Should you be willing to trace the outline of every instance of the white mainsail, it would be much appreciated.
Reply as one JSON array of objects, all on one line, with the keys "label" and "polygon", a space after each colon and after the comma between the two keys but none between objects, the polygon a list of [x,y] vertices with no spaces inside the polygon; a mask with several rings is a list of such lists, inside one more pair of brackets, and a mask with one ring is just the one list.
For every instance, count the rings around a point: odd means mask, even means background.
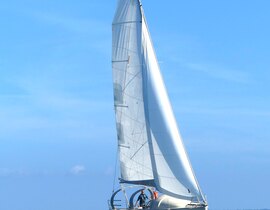
[{"label": "white mainsail", "polygon": [[139,3],[138,1],[120,0],[118,6],[113,23],[113,36],[112,59],[113,71],[114,93],[114,98],[116,117],[118,140],[121,174],[121,178],[126,181],[137,181],[154,180],[153,173],[149,150],[149,146],[146,129],[142,80],[142,62],[141,49],[142,19]]},{"label": "white mainsail", "polygon": [[177,125],[166,90],[161,74],[143,12],[139,0],[119,0],[117,9],[113,23],[113,50],[112,54],[115,108],[117,128],[121,177],[126,183],[142,184],[154,186],[161,192],[168,195],[179,198],[197,198],[203,202],[204,199],[191,167],[179,133]]}]

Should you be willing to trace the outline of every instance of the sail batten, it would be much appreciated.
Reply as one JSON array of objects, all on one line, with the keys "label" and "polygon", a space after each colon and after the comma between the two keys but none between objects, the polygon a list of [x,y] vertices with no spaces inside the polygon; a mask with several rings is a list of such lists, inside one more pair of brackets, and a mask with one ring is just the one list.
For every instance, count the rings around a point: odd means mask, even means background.
[{"label": "sail batten", "polygon": [[126,21],[124,22],[115,22],[112,24],[113,26],[116,25],[126,24],[135,23],[140,23],[143,21]]}]

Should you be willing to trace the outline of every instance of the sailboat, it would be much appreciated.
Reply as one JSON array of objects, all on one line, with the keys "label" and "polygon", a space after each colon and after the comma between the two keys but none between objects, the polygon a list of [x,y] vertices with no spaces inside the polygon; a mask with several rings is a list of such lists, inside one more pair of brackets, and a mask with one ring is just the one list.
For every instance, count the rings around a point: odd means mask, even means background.
[{"label": "sailboat", "polygon": [[[120,189],[113,191],[109,204],[109,210],[128,209],[139,209],[143,207],[136,206],[137,197],[143,188],[151,198],[144,208],[154,210],[169,210],[196,209],[203,210],[207,209],[207,202],[201,190],[192,168],[182,141],[167,93],[162,77],[146,21],[142,5],[140,0],[118,0],[118,4],[112,26],[112,66],[113,74],[114,106],[115,110],[118,148],[118,157],[120,169],[120,176],[119,181]],[[117,198],[122,192],[126,205],[123,207],[116,203],[121,201]],[[159,192],[159,198],[153,198],[154,191]],[[130,193],[126,193],[131,188],[135,190]]]}]

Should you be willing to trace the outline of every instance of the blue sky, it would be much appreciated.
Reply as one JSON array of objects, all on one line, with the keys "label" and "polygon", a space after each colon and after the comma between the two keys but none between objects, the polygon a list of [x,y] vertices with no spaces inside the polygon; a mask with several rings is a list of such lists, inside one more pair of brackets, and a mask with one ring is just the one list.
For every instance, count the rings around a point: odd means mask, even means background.
[{"label": "blue sky", "polygon": [[[107,209],[107,200],[111,192],[116,149],[116,138],[112,97],[111,48],[111,24],[117,1],[100,1],[96,0],[75,2],[71,1],[10,0],[1,3],[0,10],[0,209],[17,210],[72,210]],[[270,75],[269,8],[270,4],[268,0],[253,1],[249,0],[228,1],[156,1],[144,0],[143,4],[161,68],[182,136],[198,179],[212,209],[259,208],[269,208],[270,141]]]}]

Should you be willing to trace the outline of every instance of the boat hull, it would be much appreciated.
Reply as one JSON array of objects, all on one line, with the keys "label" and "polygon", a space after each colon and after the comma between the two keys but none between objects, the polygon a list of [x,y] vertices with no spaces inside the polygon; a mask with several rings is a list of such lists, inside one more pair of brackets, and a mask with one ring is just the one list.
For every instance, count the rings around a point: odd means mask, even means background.
[{"label": "boat hull", "polygon": [[165,195],[162,195],[156,199],[152,200],[150,200],[145,208],[140,207],[136,207],[133,205],[133,199],[134,197],[140,190],[134,193],[130,200],[130,204],[132,204],[129,208],[121,208],[120,205],[114,205],[113,201],[115,196],[118,192],[117,190],[113,195],[109,204],[109,210],[138,210],[142,209],[149,210],[208,210],[208,206],[207,204],[197,203],[193,203],[189,200],[181,199],[176,198]]},{"label": "boat hull", "polygon": [[[204,207],[196,207],[180,208],[161,208],[163,209],[159,208],[145,208],[145,210],[208,210],[208,207],[206,206]],[[143,208],[121,208],[111,209],[111,208],[108,210],[139,210]]]}]

